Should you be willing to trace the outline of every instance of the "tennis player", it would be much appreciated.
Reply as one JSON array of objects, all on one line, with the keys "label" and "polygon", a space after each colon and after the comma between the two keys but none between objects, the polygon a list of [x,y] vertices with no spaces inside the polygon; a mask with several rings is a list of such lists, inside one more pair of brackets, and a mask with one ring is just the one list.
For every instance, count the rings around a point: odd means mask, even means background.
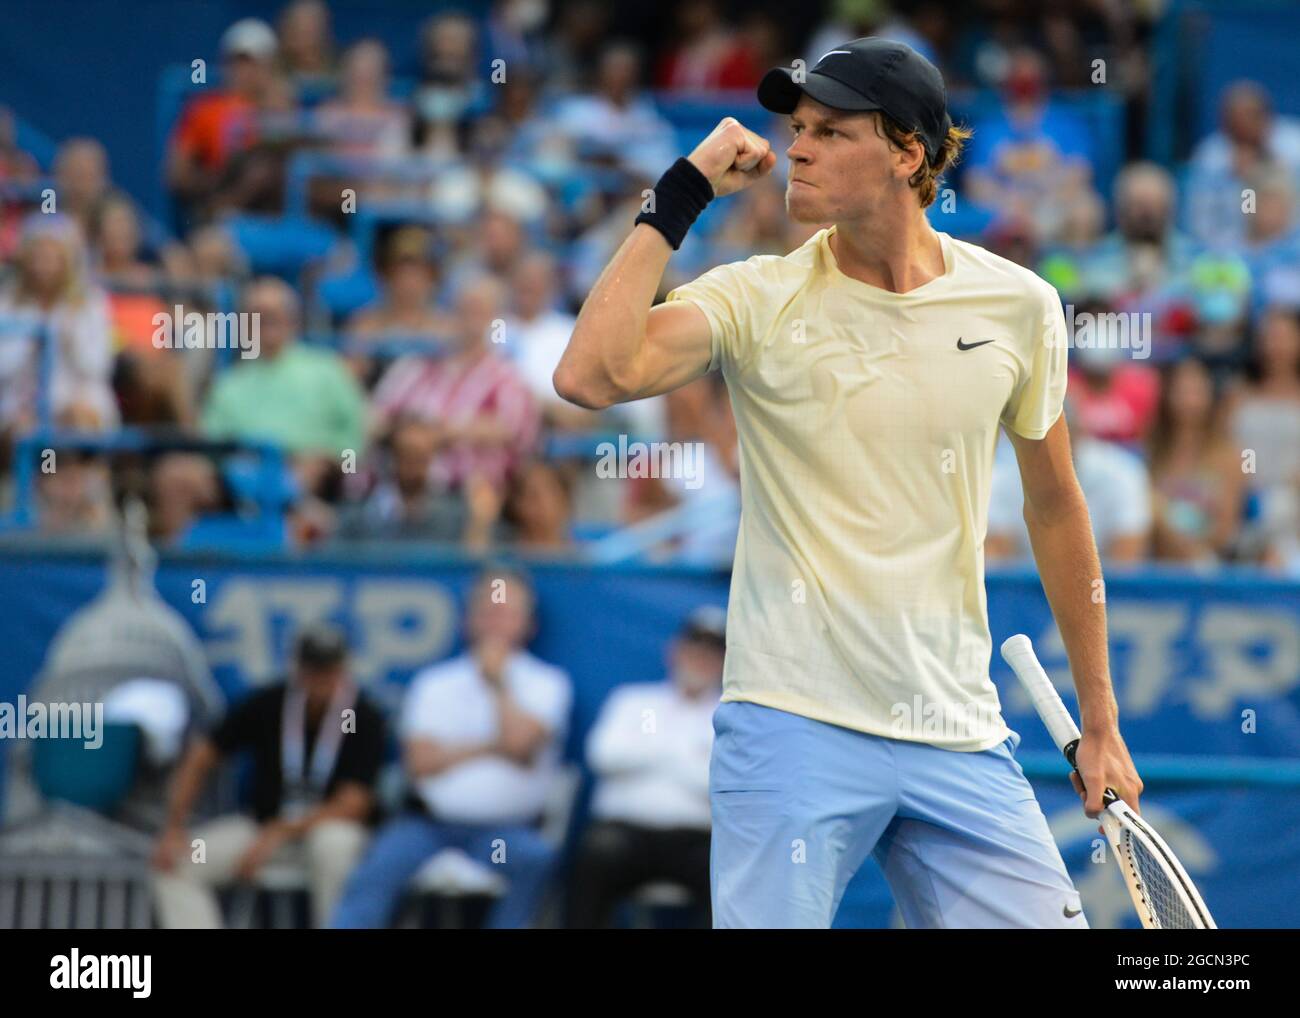
[{"label": "tennis player", "polygon": [[1086,507],[1073,471],[1062,405],[1067,381],[1066,324],[1057,292],[1030,271],[930,227],[924,210],[970,132],[952,125],[939,70],[904,44],[865,37],[828,52],[805,74],[774,68],[761,82],[757,97],[767,109],[790,116],[788,211],[793,220],[824,227],[787,256],[760,256],[714,268],[651,308],[669,257],[708,202],[747,187],[771,171],[777,160],[766,141],[730,117],[666,172],[586,301],[553,382],[562,398],[592,409],[663,393],[716,369],[726,378],[739,436],[743,509],[730,591],[723,701],[716,712],[711,774],[713,915],[716,927],[828,927],[851,877],[874,854],[908,927],[1087,927],[1079,899],[1014,752],[1020,737],[1005,725],[992,681],[983,556],[993,457],[1001,424],[1019,456],[1031,544],[1077,687],[1083,734],[1077,755],[1087,815],[1098,816],[1105,786],[1136,805],[1142,786],[1121,736],[1109,674],[1101,571]]}]

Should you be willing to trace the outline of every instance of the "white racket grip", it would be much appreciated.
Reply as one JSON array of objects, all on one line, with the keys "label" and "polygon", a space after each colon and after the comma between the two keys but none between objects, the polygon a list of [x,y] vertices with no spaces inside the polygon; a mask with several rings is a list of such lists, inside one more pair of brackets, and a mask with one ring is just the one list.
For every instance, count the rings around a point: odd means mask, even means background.
[{"label": "white racket grip", "polygon": [[1057,746],[1064,752],[1067,746],[1080,738],[1079,730],[1037,658],[1029,638],[1023,634],[1017,634],[1005,640],[1001,646],[1001,655],[1015,673],[1028,693],[1033,704]]}]

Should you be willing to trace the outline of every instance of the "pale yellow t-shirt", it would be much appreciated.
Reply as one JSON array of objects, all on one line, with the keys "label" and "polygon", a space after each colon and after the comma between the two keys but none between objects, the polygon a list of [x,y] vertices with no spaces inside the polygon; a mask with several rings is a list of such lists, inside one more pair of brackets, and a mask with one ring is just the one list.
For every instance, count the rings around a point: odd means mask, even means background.
[{"label": "pale yellow t-shirt", "polygon": [[723,701],[751,701],[864,732],[971,752],[993,747],[1009,735],[989,672],[992,644],[988,626],[983,551],[998,423],[1029,439],[1041,439],[1061,414],[1068,372],[1064,315],[1056,290],[1024,267],[940,232],[946,273],[909,292],[897,295],[842,274],[830,249],[831,226],[785,257],[764,255],[714,268],[666,296],[698,305],[711,323],[711,369],[722,369],[729,391],[739,436],[742,513],[730,591]]}]

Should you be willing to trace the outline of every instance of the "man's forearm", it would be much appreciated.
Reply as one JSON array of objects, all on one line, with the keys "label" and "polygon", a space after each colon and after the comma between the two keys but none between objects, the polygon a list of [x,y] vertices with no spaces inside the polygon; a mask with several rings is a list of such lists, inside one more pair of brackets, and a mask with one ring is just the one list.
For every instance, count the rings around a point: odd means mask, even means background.
[{"label": "man's forearm", "polygon": [[193,744],[178,768],[171,791],[165,821],[166,826],[180,830],[184,828],[211,769],[217,760],[217,753],[210,742],[203,740]]},{"label": "man's forearm", "polygon": [[1026,525],[1042,583],[1065,646],[1078,697],[1083,731],[1108,729],[1118,724],[1118,710],[1109,674],[1103,578],[1087,507],[1080,496],[1074,504],[1055,512],[1039,514],[1026,510]]},{"label": "man's forearm", "polygon": [[430,740],[415,739],[410,741],[405,748],[403,760],[405,769],[409,777],[416,779],[432,776],[459,764],[483,755],[488,755],[496,752],[496,743],[486,742],[455,746],[444,746]]},{"label": "man's forearm", "polygon": [[635,366],[645,335],[648,316],[673,250],[662,234],[647,223],[636,225],[595,283],[581,309],[569,343],[555,374],[556,389],[566,399],[594,410],[619,400],[631,390]]}]

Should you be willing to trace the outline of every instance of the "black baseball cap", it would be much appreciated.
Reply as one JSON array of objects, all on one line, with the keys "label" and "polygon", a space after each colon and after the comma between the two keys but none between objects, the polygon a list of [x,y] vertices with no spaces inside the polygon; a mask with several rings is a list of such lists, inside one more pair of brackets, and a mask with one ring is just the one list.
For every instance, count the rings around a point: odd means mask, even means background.
[{"label": "black baseball cap", "polygon": [[726,609],[716,605],[707,604],[697,607],[686,620],[680,634],[682,639],[708,644],[725,651],[726,637]]},{"label": "black baseball cap", "polygon": [[881,111],[908,129],[918,131],[929,160],[933,163],[952,124],[948,111],[945,85],[937,67],[906,44],[881,37],[864,37],[841,45],[821,56],[802,82],[795,82],[793,68],[781,67],[770,70],[760,82],[756,96],[766,109],[783,114],[792,114],[803,94],[829,107],[847,111]]}]

